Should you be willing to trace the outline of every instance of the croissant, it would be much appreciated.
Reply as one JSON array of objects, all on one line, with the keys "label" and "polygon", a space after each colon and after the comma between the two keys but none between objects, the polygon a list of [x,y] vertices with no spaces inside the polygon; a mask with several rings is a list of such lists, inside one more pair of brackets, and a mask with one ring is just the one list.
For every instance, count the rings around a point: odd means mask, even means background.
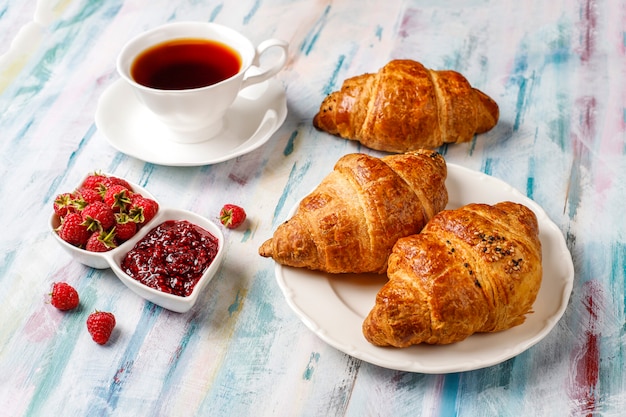
[{"label": "croissant", "polygon": [[404,154],[391,155],[380,158],[358,153],[348,154],[339,159],[333,169],[310,194],[302,200],[292,218],[278,226],[272,237],[262,244],[258,251],[261,256],[270,257],[280,264],[333,273],[384,273],[387,268],[387,259],[395,242],[398,238],[419,232],[429,219],[445,208],[448,198],[445,182],[447,171],[445,160],[439,153],[429,150],[419,150]]},{"label": "croissant", "polygon": [[454,71],[438,71],[427,69],[420,63],[410,60],[393,60],[374,74],[364,74],[345,80],[340,91],[333,92],[325,98],[313,120],[313,125],[318,129],[343,138],[358,141],[365,146],[377,150],[400,153],[421,148],[436,148],[445,143],[458,143],[470,141],[475,134],[486,132],[495,126],[499,117],[499,108],[495,101],[482,92],[472,87],[462,75]]},{"label": "croissant", "polygon": [[389,281],[381,288],[376,297],[375,305],[363,322],[362,330],[366,339],[374,345],[402,347],[421,343],[434,344],[447,344],[460,341],[477,332],[494,332],[504,330],[523,323],[536,298],[542,280],[541,248],[536,217],[530,209],[517,203],[503,202],[492,206],[484,204],[470,204],[459,209],[442,211],[425,226],[421,233],[398,240],[389,258],[388,275]]}]

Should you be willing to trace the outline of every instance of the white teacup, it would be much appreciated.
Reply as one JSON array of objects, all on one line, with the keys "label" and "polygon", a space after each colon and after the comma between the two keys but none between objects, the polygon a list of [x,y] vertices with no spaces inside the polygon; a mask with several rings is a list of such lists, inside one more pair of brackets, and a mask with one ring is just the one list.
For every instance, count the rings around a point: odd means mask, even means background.
[{"label": "white teacup", "polygon": [[[249,39],[233,29],[213,23],[201,22],[179,22],[163,25],[141,34],[129,41],[123,48],[117,59],[117,71],[133,88],[139,100],[152,112],[173,132],[176,141],[184,143],[197,143],[213,138],[221,131],[225,114],[242,89],[264,81],[274,76],[286,65],[288,43],[274,38],[262,42],[255,48]],[[151,85],[144,80],[137,80],[137,70],[140,66],[136,62],[139,56],[152,48],[160,48],[164,43],[170,44],[174,42],[183,43],[187,42],[214,43],[225,45],[239,57],[240,63],[238,70],[227,78],[209,85],[204,82],[203,86]],[[260,69],[260,58],[269,48],[277,48],[280,52],[277,57],[273,54],[274,62],[270,65],[264,65]],[[181,73],[171,79],[181,81],[193,78],[187,73]],[[152,62],[144,64],[145,68],[160,66]],[[160,49],[154,56],[160,57],[167,55]]]}]

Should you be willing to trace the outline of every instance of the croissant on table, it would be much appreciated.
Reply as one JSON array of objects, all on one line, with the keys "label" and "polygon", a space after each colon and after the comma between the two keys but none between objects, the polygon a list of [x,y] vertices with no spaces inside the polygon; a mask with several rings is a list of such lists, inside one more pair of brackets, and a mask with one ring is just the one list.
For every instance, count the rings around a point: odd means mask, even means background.
[{"label": "croissant on table", "polygon": [[542,256],[536,216],[525,206],[510,202],[502,202],[492,206],[484,204],[470,204],[459,209],[441,211],[425,226],[421,233],[398,240],[389,258],[388,281],[377,294],[374,307],[364,321],[362,328],[365,338],[374,345],[402,347],[423,343],[432,344],[447,344],[460,341],[477,332],[494,332],[507,329],[525,322],[525,315],[531,311],[542,280]]},{"label": "croissant on table", "polygon": [[359,75],[345,80],[340,90],[332,93],[325,98],[313,120],[314,127],[343,138],[358,141],[365,146],[373,149],[399,153],[422,148],[436,148],[445,143],[458,143],[470,141],[476,133],[486,132],[495,126],[499,117],[499,108],[495,101],[479,90],[471,87],[468,81],[459,73],[451,70],[439,71],[428,69],[418,62],[410,60],[393,60],[376,73]]},{"label": "croissant on table", "polygon": [[403,154],[391,155],[380,158],[358,153],[345,155],[336,163],[332,172],[324,178],[316,188],[300,202],[292,218],[281,224],[275,231],[272,238],[263,243],[259,250],[261,256],[270,257],[281,264],[333,273],[384,273],[387,268],[387,259],[395,242],[398,238],[419,232],[429,219],[445,208],[448,198],[445,182],[447,171],[445,160],[439,153],[429,150],[419,150]]}]

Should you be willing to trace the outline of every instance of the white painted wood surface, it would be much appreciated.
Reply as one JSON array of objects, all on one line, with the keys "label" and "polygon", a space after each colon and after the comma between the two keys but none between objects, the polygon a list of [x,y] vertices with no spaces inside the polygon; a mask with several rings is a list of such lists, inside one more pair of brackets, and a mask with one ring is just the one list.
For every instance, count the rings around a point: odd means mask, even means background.
[{"label": "white painted wood surface", "polygon": [[[625,124],[626,10],[619,0],[497,1],[352,1],[262,0],[225,1],[68,0],[29,2],[0,0],[0,191],[3,221],[0,237],[0,416],[87,416],[155,416],[418,416],[622,415],[626,402],[626,379],[624,375],[626,246],[624,214],[626,166]],[[576,266],[574,289],[566,314],[551,334],[536,346],[499,366],[458,374],[432,375],[394,371],[361,362],[328,346],[304,326],[287,305],[275,281],[273,262],[257,255],[257,248],[286,217],[291,207],[326,175],[340,156],[349,152],[379,153],[314,130],[310,122],[324,96],[340,86],[345,77],[375,71],[392,58],[412,58],[434,69],[456,69],[500,104],[501,118],[498,127],[469,143],[440,148],[448,161],[503,179],[541,205],[565,235]],[[289,65],[277,77],[286,89],[289,111],[286,122],[265,146],[239,158],[211,166],[179,168],[148,164],[115,151],[93,124],[98,98],[117,78],[114,59],[124,43],[137,33],[166,22],[183,20],[213,21],[235,27],[257,43],[272,36],[290,42]],[[71,190],[86,173],[96,170],[114,173],[147,187],[164,205],[185,208],[214,219],[223,203],[238,203],[247,209],[250,219],[246,230],[226,231],[228,242],[224,266],[207,290],[200,306],[185,314],[172,313],[143,301],[125,288],[110,270],[93,270],[75,262],[56,244],[47,227],[55,194]],[[115,312],[119,324],[111,342],[102,348],[91,341],[84,324],[87,314],[96,308]],[[81,294],[81,310],[62,314],[46,302],[51,283],[60,279],[74,284]]]}]

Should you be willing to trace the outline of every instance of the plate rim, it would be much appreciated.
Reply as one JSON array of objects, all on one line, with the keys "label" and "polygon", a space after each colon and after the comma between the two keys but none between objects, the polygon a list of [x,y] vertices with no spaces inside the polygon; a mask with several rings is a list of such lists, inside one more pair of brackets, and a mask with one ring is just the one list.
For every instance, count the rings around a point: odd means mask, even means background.
[{"label": "plate rim", "polygon": [[[538,343],[550,333],[563,316],[568,306],[572,291],[575,272],[571,254],[561,231],[540,205],[504,181],[485,173],[477,171],[452,163],[447,163],[448,171],[448,178],[460,176],[471,176],[473,180],[486,180],[501,187],[500,194],[505,192],[510,195],[508,200],[517,201],[528,206],[536,214],[540,227],[540,236],[547,234],[552,238],[556,238],[555,253],[564,260],[562,277],[557,281],[560,292],[559,296],[561,303],[553,314],[542,317],[544,325],[537,333],[528,338],[522,339],[519,343],[503,347],[503,353],[487,360],[462,361],[444,366],[426,366],[414,361],[405,361],[381,360],[379,356],[354,349],[330,336],[325,330],[318,327],[313,318],[303,311],[293,298],[292,289],[288,286],[283,274],[284,270],[292,270],[300,272],[313,274],[318,272],[285,266],[275,263],[275,276],[279,287],[288,305],[308,329],[330,346],[346,354],[369,363],[389,369],[430,374],[441,374],[470,371],[496,365],[512,358],[526,351]],[[396,349],[371,345],[371,350],[379,352]],[[292,216],[299,203],[299,200],[290,211],[288,217]],[[489,336],[491,334],[476,334],[469,338]],[[438,346],[426,346],[430,350]],[[524,324],[515,327],[523,328]],[[456,344],[465,343],[461,341]]]}]

